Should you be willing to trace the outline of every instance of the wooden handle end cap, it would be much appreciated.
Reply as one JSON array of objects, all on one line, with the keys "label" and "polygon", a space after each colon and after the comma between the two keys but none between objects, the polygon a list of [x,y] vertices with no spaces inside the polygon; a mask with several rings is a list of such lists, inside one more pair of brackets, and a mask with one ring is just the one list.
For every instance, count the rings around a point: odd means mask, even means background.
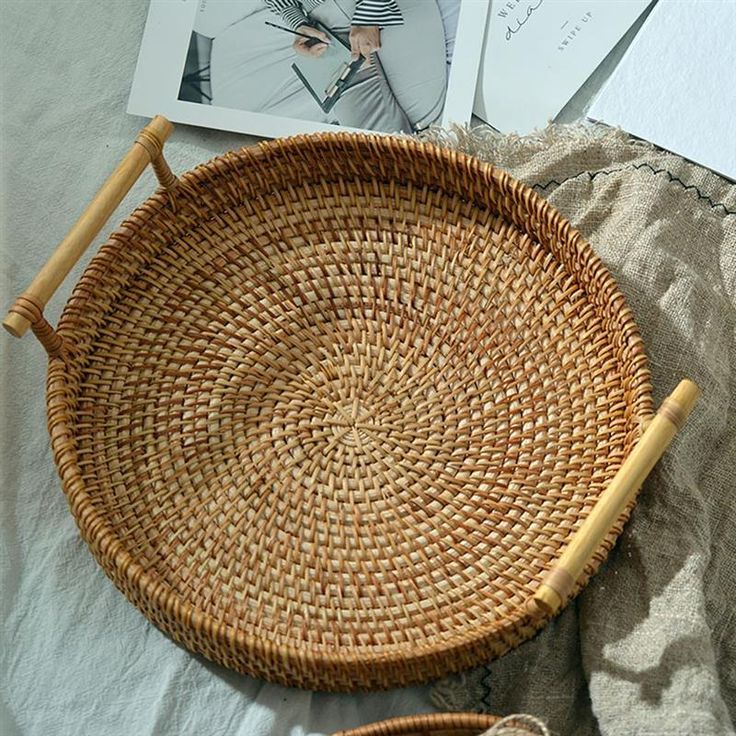
[{"label": "wooden handle end cap", "polygon": [[562,600],[556,591],[552,588],[542,583],[532,597],[528,600],[527,607],[527,611],[535,618],[552,615],[562,606]]},{"label": "wooden handle end cap", "polygon": [[679,431],[682,428],[702,393],[696,383],[689,379],[683,379],[678,384],[672,393],[665,399],[660,408],[658,413],[663,416],[674,424]]},{"label": "wooden handle end cap", "polygon": [[21,315],[11,311],[7,315],[3,321],[3,326],[12,336],[19,338],[23,336],[30,326],[30,321]]},{"label": "wooden handle end cap", "polygon": [[157,115],[152,118],[150,122],[146,127],[151,133],[159,139],[162,144],[168,139],[173,131],[174,127],[172,123],[168,119],[161,115]]}]

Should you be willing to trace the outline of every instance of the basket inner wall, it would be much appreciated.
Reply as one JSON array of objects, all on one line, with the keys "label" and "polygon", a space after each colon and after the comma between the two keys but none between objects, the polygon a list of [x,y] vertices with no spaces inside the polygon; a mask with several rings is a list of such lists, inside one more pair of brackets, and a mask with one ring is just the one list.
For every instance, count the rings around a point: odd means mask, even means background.
[{"label": "basket inner wall", "polygon": [[[337,181],[293,178],[274,161],[246,177],[242,167],[256,164],[245,154],[187,179],[193,192],[180,201],[176,218],[154,197],[152,217],[128,225],[90,266],[63,317],[62,333],[76,340],[73,423],[77,457],[89,499],[133,557],[195,609],[242,632],[282,644],[330,653],[338,648],[375,652],[431,649],[462,631],[501,628],[513,617],[617,469],[638,433],[638,418],[626,390],[631,381],[616,325],[545,242],[541,244],[491,206],[481,208],[473,194],[432,191],[406,173],[383,187],[363,173]],[[230,183],[207,187],[206,179]]]}]

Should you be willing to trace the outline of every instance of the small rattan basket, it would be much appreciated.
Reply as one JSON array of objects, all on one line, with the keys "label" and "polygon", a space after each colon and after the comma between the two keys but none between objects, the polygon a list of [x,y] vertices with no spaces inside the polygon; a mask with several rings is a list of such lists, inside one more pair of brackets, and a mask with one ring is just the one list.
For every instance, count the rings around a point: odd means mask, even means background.
[{"label": "small rattan basket", "polygon": [[348,730],[337,732],[332,736],[477,736],[491,727],[500,720],[497,716],[480,714],[464,713],[439,713],[416,716],[399,717]]},{"label": "small rattan basket", "polygon": [[540,720],[527,714],[514,714],[504,717],[482,714],[454,712],[398,717],[370,724],[353,729],[336,732],[333,736],[549,736],[549,730]]},{"label": "small rattan basket", "polygon": [[[643,475],[629,480],[629,493],[615,510],[597,502],[606,485],[613,484],[649,420],[660,434],[681,420],[676,403],[660,426],[653,418],[647,361],[636,325],[613,279],[585,241],[547,202],[503,172],[464,155],[407,139],[352,134],[302,136],[229,153],[176,178],[163,160],[162,146],[172,127],[161,117],[154,119],[3,323],[18,337],[30,325],[49,354],[47,405],[53,452],[70,507],[86,542],[109,577],[150,620],[185,646],[232,669],[282,683],[316,689],[384,688],[436,678],[502,654],[531,636],[594,572],[619,534]],[[41,313],[49,298],[149,161],[163,186],[121,225],[86,268],[54,330]]]}]

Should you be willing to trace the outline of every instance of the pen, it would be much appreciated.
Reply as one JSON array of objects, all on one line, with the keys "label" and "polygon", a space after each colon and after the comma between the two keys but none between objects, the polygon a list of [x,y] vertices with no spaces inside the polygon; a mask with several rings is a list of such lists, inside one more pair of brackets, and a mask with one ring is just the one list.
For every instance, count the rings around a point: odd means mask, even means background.
[{"label": "pen", "polygon": [[329,41],[324,41],[314,36],[298,32],[293,30],[273,23],[268,21],[264,21],[266,25],[285,31],[304,38],[309,39],[316,43],[324,43],[329,45]]}]

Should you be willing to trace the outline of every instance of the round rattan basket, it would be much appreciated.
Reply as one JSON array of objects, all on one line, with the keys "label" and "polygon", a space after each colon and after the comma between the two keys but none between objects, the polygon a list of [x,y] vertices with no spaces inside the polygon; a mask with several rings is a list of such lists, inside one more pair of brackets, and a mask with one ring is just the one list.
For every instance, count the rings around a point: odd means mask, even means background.
[{"label": "round rattan basket", "polygon": [[441,713],[426,715],[399,717],[348,730],[337,732],[332,736],[477,736],[490,728],[499,721],[498,716],[467,713]]},{"label": "round rattan basket", "polygon": [[535,717],[525,714],[515,714],[504,717],[482,714],[456,712],[397,717],[348,730],[337,731],[333,736],[482,736],[486,734],[490,736],[549,736],[549,729]]},{"label": "round rattan basket", "polygon": [[[50,354],[47,399],[52,448],[70,508],[93,555],[116,585],[152,622],[190,649],[233,669],[289,685],[334,690],[390,687],[436,678],[500,655],[533,635],[550,615],[529,602],[653,416],[647,362],[636,325],[614,280],[581,236],[544,199],[503,172],[465,155],[408,139],[352,134],[302,136],[232,152],[175,178],[161,156],[169,123],[158,118],[139,137],[128,156],[5,322],[16,335],[29,323]],[[54,331],[40,310],[149,160],[164,185],[124,222],[85,269]],[[561,602],[566,602],[595,571],[620,532],[633,500],[616,519]]]}]

